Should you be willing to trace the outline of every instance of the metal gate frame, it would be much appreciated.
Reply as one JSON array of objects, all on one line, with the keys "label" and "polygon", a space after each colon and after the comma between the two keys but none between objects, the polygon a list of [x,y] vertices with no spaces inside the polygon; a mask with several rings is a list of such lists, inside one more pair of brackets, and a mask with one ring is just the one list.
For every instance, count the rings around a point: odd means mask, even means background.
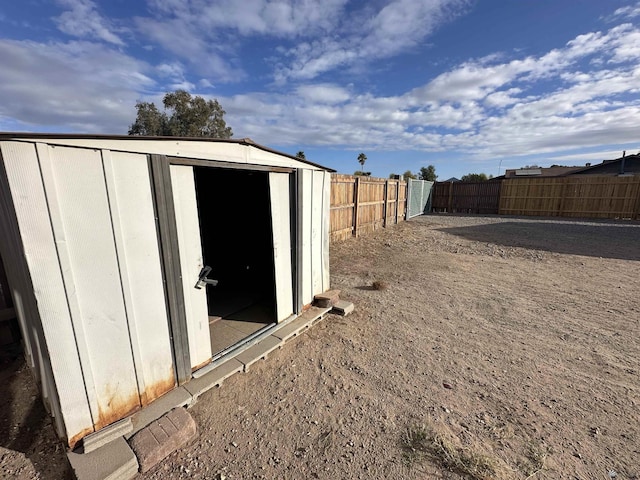
[{"label": "metal gate frame", "polygon": [[421,215],[430,211],[431,197],[431,190],[434,182],[427,181],[423,180],[407,179],[408,192],[407,193],[407,210],[406,219],[408,219]]}]

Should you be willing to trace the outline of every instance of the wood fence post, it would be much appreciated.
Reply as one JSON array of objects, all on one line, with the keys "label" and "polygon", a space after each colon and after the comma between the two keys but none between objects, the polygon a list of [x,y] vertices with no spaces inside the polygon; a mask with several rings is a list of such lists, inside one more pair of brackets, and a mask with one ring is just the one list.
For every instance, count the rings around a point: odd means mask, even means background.
[{"label": "wood fence post", "polygon": [[357,238],[358,224],[358,220],[359,222],[358,215],[359,198],[360,182],[360,178],[359,176],[355,178],[354,187],[354,218],[353,235]]},{"label": "wood fence post", "polygon": [[396,191],[395,212],[395,224],[398,224],[399,222],[398,218],[399,214],[399,203],[400,193],[399,195],[400,187],[400,180],[396,180]]},{"label": "wood fence post", "polygon": [[385,180],[384,190],[384,194],[383,215],[383,228],[386,228],[387,224],[387,219],[388,197],[388,192],[389,180]]},{"label": "wood fence post", "polygon": [[632,216],[632,220],[636,220],[640,219],[640,178],[638,178],[638,191],[636,204],[635,209],[635,211]]},{"label": "wood fence post", "polygon": [[453,181],[452,181],[450,182],[449,183],[449,187],[448,204],[447,211],[448,213],[452,213],[453,207]]},{"label": "wood fence post", "polygon": [[564,177],[562,183],[561,192],[561,196],[558,208],[557,216],[563,217],[565,215],[563,215],[566,203],[566,198],[568,194],[568,189],[569,181],[570,177]]}]

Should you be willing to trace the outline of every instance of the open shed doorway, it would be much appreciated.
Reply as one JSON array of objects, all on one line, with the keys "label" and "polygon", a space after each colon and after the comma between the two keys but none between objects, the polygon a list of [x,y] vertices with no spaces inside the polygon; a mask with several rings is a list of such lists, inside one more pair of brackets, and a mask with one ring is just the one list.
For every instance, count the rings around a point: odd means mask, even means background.
[{"label": "open shed doorway", "polygon": [[248,338],[252,337],[266,327],[276,322],[276,308],[274,256],[268,172],[204,167],[194,167],[194,173],[204,265],[213,268],[207,277],[218,281],[217,286],[207,285],[207,304],[212,355],[214,359]]}]

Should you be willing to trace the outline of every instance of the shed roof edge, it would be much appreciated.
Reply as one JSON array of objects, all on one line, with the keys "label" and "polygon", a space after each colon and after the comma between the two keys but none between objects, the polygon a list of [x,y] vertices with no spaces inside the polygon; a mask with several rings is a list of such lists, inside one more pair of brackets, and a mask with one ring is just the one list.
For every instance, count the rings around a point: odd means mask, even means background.
[{"label": "shed roof edge", "polygon": [[295,156],[257,143],[250,138],[230,139],[222,139],[203,137],[154,136],[119,135],[105,134],[87,134],[65,133],[42,133],[20,132],[0,132],[0,141],[6,141],[16,139],[32,139],[36,140],[41,139],[70,139],[103,140],[132,140],[136,141],[145,140],[163,140],[195,142],[226,143],[232,143],[256,148],[274,154],[287,157],[308,165],[331,172],[336,172],[336,170],[330,168]]}]

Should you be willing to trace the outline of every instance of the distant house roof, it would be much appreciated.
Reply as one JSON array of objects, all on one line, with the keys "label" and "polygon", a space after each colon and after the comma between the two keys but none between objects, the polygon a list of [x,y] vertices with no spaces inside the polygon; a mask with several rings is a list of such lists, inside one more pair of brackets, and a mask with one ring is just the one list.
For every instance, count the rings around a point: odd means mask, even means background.
[{"label": "distant house roof", "polygon": [[458,182],[461,180],[455,177],[451,177],[451,178],[444,180],[441,181],[444,182]]},{"label": "distant house roof", "polygon": [[581,168],[579,170],[569,173],[572,175],[640,175],[640,153],[625,156],[612,160],[604,160],[602,163]]},{"label": "distant house roof", "polygon": [[605,160],[601,163],[593,165],[588,163],[584,166],[563,166],[541,167],[513,169],[507,169],[503,178],[542,177],[557,177],[571,175],[640,175],[640,152],[636,154],[628,155],[611,160]]},{"label": "distant house roof", "polygon": [[551,167],[539,167],[531,168],[511,169],[507,169],[504,176],[505,178],[528,177],[555,177],[567,175],[579,170],[586,168],[581,166],[553,166]]}]

